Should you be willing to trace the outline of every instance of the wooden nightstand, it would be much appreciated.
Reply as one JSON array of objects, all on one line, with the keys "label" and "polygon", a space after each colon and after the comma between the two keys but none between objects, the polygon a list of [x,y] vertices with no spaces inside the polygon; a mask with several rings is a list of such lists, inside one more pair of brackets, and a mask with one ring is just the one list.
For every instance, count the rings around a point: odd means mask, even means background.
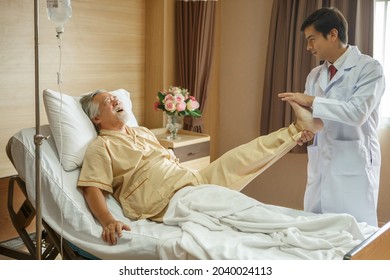
[{"label": "wooden nightstand", "polygon": [[174,140],[167,139],[169,132],[164,128],[160,128],[156,129],[151,129],[159,141],[162,146],[168,149],[172,149],[176,157],[178,158],[181,165],[192,169],[199,170],[207,166],[210,162],[210,136],[206,134],[198,133],[184,130],[180,130],[178,134],[179,138]]}]

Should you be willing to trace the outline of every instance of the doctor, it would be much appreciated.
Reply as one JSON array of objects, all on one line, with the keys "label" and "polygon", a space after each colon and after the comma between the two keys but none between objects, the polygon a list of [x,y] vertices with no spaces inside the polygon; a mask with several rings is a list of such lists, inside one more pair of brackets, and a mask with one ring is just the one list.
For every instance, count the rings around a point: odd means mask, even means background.
[{"label": "doctor", "polygon": [[380,101],[385,89],[385,79],[381,65],[371,57],[361,54],[357,47],[348,45],[347,38],[348,25],[343,15],[336,8],[321,8],[310,15],[302,24],[301,28],[307,40],[307,49],[316,57],[325,62],[311,71],[306,80],[305,93],[296,93],[286,92],[278,95],[283,101],[294,101],[303,106],[312,107],[313,117],[323,119],[324,129],[316,134],[312,145],[308,147],[308,178],[304,201],[304,210],[319,213],[350,213],[360,222],[366,222],[371,225],[377,226],[377,205],[379,186],[381,155],[377,132]]}]

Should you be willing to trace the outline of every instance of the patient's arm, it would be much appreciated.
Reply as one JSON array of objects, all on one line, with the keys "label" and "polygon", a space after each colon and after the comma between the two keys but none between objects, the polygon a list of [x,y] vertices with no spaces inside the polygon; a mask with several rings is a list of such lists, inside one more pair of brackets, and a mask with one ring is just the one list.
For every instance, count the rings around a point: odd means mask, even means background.
[{"label": "patient's arm", "polygon": [[105,198],[102,190],[96,187],[82,187],[84,196],[92,213],[98,221],[99,221],[103,228],[102,236],[103,240],[111,245],[115,245],[117,243],[117,239],[116,235],[121,238],[122,234],[122,230],[130,230],[129,226],[115,219],[110,212],[107,206]]}]

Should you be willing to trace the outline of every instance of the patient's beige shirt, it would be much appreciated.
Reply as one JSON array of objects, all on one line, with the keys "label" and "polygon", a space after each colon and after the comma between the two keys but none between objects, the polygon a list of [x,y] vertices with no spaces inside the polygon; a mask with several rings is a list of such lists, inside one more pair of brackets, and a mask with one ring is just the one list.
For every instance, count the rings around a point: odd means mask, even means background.
[{"label": "patient's beige shirt", "polygon": [[98,137],[88,146],[77,186],[94,186],[110,193],[121,203],[125,216],[133,219],[150,218],[162,212],[175,192],[185,186],[203,184],[202,180],[197,171],[190,170],[179,165],[175,156],[159,144],[153,133],[142,127],[126,128],[127,135],[120,132],[105,130],[101,130]]},{"label": "patient's beige shirt", "polygon": [[198,171],[190,170],[179,165],[175,156],[159,144],[152,132],[142,127],[126,128],[126,134],[114,131],[102,130],[97,138],[91,143],[87,149],[78,183],[78,187],[93,186],[112,194],[122,204],[124,215],[133,219],[149,218],[161,222],[166,208],[175,192],[183,187],[204,184],[212,184],[230,188],[236,190],[240,190],[252,180],[295,146],[301,134],[292,123],[288,128],[283,128],[267,135],[261,136],[247,143],[229,151],[202,170]]}]

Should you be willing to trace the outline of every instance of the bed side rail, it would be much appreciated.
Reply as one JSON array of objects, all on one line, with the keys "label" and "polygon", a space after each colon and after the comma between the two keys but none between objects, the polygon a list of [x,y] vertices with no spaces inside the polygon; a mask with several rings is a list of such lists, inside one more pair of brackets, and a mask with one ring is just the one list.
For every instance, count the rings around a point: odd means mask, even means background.
[{"label": "bed side rail", "polygon": [[349,252],[344,256],[344,260],[390,260],[390,222],[389,222],[383,226],[377,231]]}]

